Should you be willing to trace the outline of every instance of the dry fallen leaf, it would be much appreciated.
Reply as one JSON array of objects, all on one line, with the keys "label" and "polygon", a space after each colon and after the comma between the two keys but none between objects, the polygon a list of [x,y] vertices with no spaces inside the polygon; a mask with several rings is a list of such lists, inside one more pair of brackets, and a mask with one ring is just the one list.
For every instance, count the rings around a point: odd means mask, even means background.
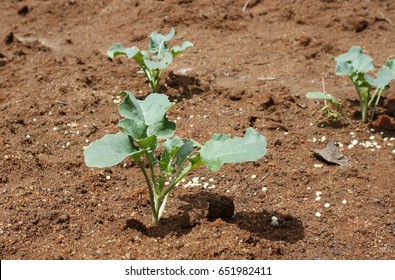
[{"label": "dry fallen leaf", "polygon": [[314,152],[314,156],[322,160],[327,163],[331,163],[336,164],[342,166],[347,165],[350,161],[347,157],[343,156],[343,155],[338,148],[338,146],[333,142],[329,142],[325,148],[319,150],[315,150]]}]

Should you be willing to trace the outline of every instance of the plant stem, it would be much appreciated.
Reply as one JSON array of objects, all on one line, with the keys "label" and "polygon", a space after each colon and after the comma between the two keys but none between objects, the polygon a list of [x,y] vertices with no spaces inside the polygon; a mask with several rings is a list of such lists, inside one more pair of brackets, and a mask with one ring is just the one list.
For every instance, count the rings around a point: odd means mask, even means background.
[{"label": "plant stem", "polygon": [[[375,102],[371,117],[372,121],[373,120],[376,110],[378,103],[381,97],[381,94],[384,89],[385,88],[377,88],[377,89],[375,93],[376,94],[377,91],[377,93],[376,102]],[[372,99],[373,101],[373,96]]]},{"label": "plant stem", "polygon": [[362,122],[364,122],[364,124],[367,120],[368,100],[367,95],[369,91],[369,89],[366,89],[366,91],[362,92],[361,91],[357,84],[357,81],[354,82],[353,78],[351,76],[350,78],[354,85],[358,95],[360,102],[361,114]]},{"label": "plant stem", "polygon": [[157,210],[155,206],[155,198],[154,191],[151,184],[150,180],[144,166],[144,163],[140,160],[136,160],[137,163],[141,170],[144,175],[148,188],[150,199],[150,206],[152,211],[153,223],[155,225],[157,225],[159,221],[158,214]]}]

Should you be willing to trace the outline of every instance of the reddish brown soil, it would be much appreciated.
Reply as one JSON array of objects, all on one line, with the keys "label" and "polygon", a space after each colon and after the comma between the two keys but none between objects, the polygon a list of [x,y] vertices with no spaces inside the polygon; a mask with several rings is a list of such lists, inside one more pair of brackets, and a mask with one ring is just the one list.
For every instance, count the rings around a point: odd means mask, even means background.
[{"label": "reddish brown soil", "polygon": [[[384,93],[377,120],[365,125],[360,123],[357,97],[348,79],[334,75],[334,62],[328,58],[344,53],[353,45],[359,45],[381,65],[395,52],[395,1],[290,0],[282,1],[254,0],[228,0],[224,1],[192,0],[146,1],[98,0],[8,0],[0,3],[0,206],[0,259],[394,259],[395,245],[394,142],[383,138],[395,136],[395,86]],[[102,170],[86,168],[83,159],[83,147],[107,133],[117,131],[118,111],[113,101],[121,89],[131,90],[142,98],[149,88],[135,63],[121,58],[111,62],[106,58],[106,50],[115,42],[146,48],[148,35],[153,31],[167,32],[174,26],[180,36],[176,43],[188,40],[196,45],[173,62],[165,74],[161,90],[177,101],[169,113],[172,119],[178,118],[178,135],[204,142],[215,132],[242,135],[246,127],[253,126],[268,138],[268,154],[258,162],[226,166],[217,174],[210,174],[203,168],[190,175],[215,179],[213,189],[179,187],[174,190],[164,218],[158,227],[152,227],[146,188],[143,177],[132,163]],[[305,92],[322,90],[322,77],[328,91],[341,100],[352,123],[326,121],[320,117],[319,106],[305,98]],[[328,141],[344,142],[344,154],[352,163],[343,167],[323,163],[311,152],[325,146]],[[219,200],[234,206],[234,216],[210,219],[214,208],[220,207]],[[354,138],[360,141],[376,141],[381,148],[347,147]],[[271,215],[279,216],[280,228],[270,227]],[[321,201],[315,201],[317,190],[322,192]],[[311,139],[326,137],[323,142]]]}]

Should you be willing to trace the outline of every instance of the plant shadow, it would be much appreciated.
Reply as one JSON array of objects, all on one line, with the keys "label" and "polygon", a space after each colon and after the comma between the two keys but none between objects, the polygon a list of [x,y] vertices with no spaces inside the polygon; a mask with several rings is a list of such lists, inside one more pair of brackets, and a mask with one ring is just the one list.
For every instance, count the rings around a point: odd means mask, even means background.
[{"label": "plant shadow", "polygon": [[136,229],[146,236],[156,238],[158,237],[163,238],[169,235],[183,236],[191,232],[194,227],[199,224],[206,221],[210,222],[220,218],[227,223],[236,225],[239,228],[247,231],[260,238],[275,241],[283,241],[293,243],[304,238],[304,229],[302,221],[290,215],[284,215],[280,213],[275,213],[279,220],[279,227],[271,227],[271,221],[272,213],[265,210],[258,212],[241,211],[234,214],[234,206],[232,197],[206,192],[201,193],[186,195],[179,197],[181,201],[186,203],[178,208],[180,214],[161,219],[159,226],[147,227],[140,221],[133,219],[127,219],[125,228]]},{"label": "plant shadow", "polygon": [[[193,95],[198,95],[203,93],[207,91],[206,87],[202,83],[199,79],[193,76],[188,76],[179,74],[175,74],[172,70],[166,78],[166,83],[167,87],[172,89],[177,90],[177,97],[170,96],[170,99],[185,98],[189,99],[193,97]],[[165,89],[167,88],[162,88]]]}]

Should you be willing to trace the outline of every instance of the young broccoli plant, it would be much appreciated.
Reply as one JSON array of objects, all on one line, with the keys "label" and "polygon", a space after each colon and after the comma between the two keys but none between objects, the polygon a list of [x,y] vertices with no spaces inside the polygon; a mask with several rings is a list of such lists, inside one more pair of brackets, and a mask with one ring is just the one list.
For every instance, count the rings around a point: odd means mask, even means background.
[{"label": "young broccoli plant", "polygon": [[336,64],[336,74],[340,76],[348,76],[354,85],[358,95],[360,102],[362,122],[367,122],[369,108],[373,105],[373,109],[371,113],[371,119],[373,119],[375,112],[383,91],[389,88],[390,82],[395,79],[395,59],[389,59],[384,66],[381,67],[376,74],[375,78],[371,77],[367,73],[375,69],[372,63],[373,59],[369,56],[363,53],[362,48],[358,46],[352,46],[349,51],[335,58]]},{"label": "young broccoli plant", "polygon": [[350,121],[342,109],[342,105],[340,100],[336,99],[330,94],[322,92],[308,92],[307,94],[306,92],[306,97],[310,99],[319,99],[324,101],[324,105],[321,109],[322,113],[323,116],[329,119],[336,120],[341,116],[345,118],[348,123],[350,123]]},{"label": "young broccoli plant", "polygon": [[126,56],[128,59],[132,58],[137,62],[148,80],[151,93],[158,92],[159,88],[159,82],[165,68],[170,65],[175,57],[183,52],[188,48],[194,45],[190,42],[186,41],[180,46],[175,46],[169,50],[168,42],[176,35],[176,31],[173,27],[169,34],[163,35],[157,32],[154,32],[149,36],[150,40],[148,47],[148,51],[140,50],[136,47],[125,48],[119,43],[115,43],[107,52],[108,57],[112,59],[117,56],[122,55]]},{"label": "young broccoli plant", "polygon": [[228,135],[220,134],[214,134],[211,139],[203,145],[192,139],[182,139],[175,135],[176,124],[168,119],[166,114],[172,104],[166,95],[154,93],[149,95],[143,100],[137,100],[131,92],[123,91],[119,93],[125,98],[119,106],[120,115],[124,118],[118,123],[122,131],[115,134],[109,134],[89,145],[84,152],[86,166],[100,168],[113,166],[121,162],[126,158],[134,160],[140,168],[148,187],[153,224],[157,225],[164,211],[170,192],[188,173],[203,165],[207,167],[210,172],[217,172],[225,163],[231,163],[255,161],[264,156],[266,152],[266,138],[252,128],[247,129],[244,137],[236,137],[232,138]]}]

